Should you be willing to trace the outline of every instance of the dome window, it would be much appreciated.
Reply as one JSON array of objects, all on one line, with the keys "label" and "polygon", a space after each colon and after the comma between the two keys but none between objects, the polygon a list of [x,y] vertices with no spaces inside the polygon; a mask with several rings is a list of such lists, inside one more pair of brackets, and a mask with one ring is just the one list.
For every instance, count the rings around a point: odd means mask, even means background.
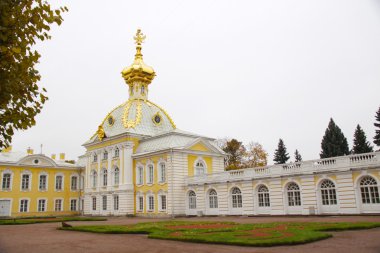
[{"label": "dome window", "polygon": [[154,124],[159,125],[162,123],[162,118],[160,114],[159,113],[158,111],[155,115],[154,114],[152,119]]},{"label": "dome window", "polygon": [[115,121],[113,117],[114,116],[109,116],[108,119],[108,125],[111,126],[113,125]]}]

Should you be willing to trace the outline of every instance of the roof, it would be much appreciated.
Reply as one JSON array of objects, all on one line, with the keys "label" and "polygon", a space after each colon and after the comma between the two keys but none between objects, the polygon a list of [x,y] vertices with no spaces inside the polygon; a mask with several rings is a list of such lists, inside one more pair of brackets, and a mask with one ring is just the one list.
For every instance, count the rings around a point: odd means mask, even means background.
[{"label": "roof", "polygon": [[207,137],[202,136],[188,132],[177,129],[171,131],[165,132],[158,135],[146,138],[141,140],[139,145],[136,151],[135,155],[138,155],[146,153],[151,152],[169,149],[185,149],[189,148],[199,142],[201,142],[211,150],[212,152],[224,155],[225,153],[216,145],[215,139]]},{"label": "roof", "polygon": [[[14,151],[10,152],[0,152],[0,164],[5,163],[3,164],[20,165],[36,166],[47,167],[69,167],[76,168],[79,166],[78,165],[65,162],[64,160],[54,160],[49,157],[42,154],[28,154],[24,152]],[[38,163],[33,162],[38,159]]]},{"label": "roof", "polygon": [[[106,137],[111,137],[125,133],[135,134],[145,136],[153,136],[158,134],[176,129],[176,127],[173,121],[164,109],[150,101],[139,99],[132,99],[120,105],[107,114],[101,125]],[[98,139],[98,137],[95,133],[85,144],[90,143]],[[155,117],[159,117],[158,122],[155,122]]]}]

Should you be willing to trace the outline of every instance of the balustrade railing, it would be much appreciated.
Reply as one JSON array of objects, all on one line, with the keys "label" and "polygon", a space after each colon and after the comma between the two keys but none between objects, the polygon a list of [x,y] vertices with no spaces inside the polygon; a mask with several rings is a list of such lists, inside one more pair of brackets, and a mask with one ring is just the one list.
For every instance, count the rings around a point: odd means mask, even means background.
[{"label": "balustrade railing", "polygon": [[304,172],[313,172],[324,171],[329,169],[338,170],[344,170],[377,165],[380,167],[380,152],[374,152],[370,153],[360,154],[323,159],[305,161],[301,162],[277,165],[236,170],[227,171],[210,174],[200,175],[186,178],[186,184],[199,184],[211,182],[232,181],[236,180],[260,178],[264,177],[297,174]]}]

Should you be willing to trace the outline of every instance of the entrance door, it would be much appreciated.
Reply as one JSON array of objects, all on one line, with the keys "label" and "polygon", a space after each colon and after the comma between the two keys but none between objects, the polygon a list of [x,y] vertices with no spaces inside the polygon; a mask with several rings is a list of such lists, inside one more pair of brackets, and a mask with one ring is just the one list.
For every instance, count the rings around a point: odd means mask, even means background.
[{"label": "entrance door", "polygon": [[8,200],[0,200],[0,217],[9,216],[10,216],[10,202],[12,201]]}]

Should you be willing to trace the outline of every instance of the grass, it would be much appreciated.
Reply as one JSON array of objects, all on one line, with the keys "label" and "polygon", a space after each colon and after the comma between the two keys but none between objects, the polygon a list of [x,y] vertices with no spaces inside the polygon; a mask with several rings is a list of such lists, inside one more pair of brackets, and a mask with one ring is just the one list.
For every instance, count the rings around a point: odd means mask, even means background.
[{"label": "grass", "polygon": [[79,217],[76,216],[72,217],[46,217],[26,218],[6,219],[0,219],[0,225],[23,225],[28,224],[45,223],[58,222],[79,221],[103,221],[107,220],[106,218],[92,217]]},{"label": "grass", "polygon": [[264,247],[282,245],[291,245],[308,243],[332,237],[329,231],[336,231],[366,229],[380,227],[380,223],[369,222],[349,223],[315,223],[309,222],[301,223],[297,222],[281,223],[249,224],[244,224],[220,222],[196,222],[173,221],[169,222],[158,222],[140,223],[133,225],[105,225],[83,226],[77,226],[66,228],[60,228],[58,229],[67,230],[111,234],[148,234],[148,238],[194,242],[205,243],[222,244],[248,246],[260,246]]}]

